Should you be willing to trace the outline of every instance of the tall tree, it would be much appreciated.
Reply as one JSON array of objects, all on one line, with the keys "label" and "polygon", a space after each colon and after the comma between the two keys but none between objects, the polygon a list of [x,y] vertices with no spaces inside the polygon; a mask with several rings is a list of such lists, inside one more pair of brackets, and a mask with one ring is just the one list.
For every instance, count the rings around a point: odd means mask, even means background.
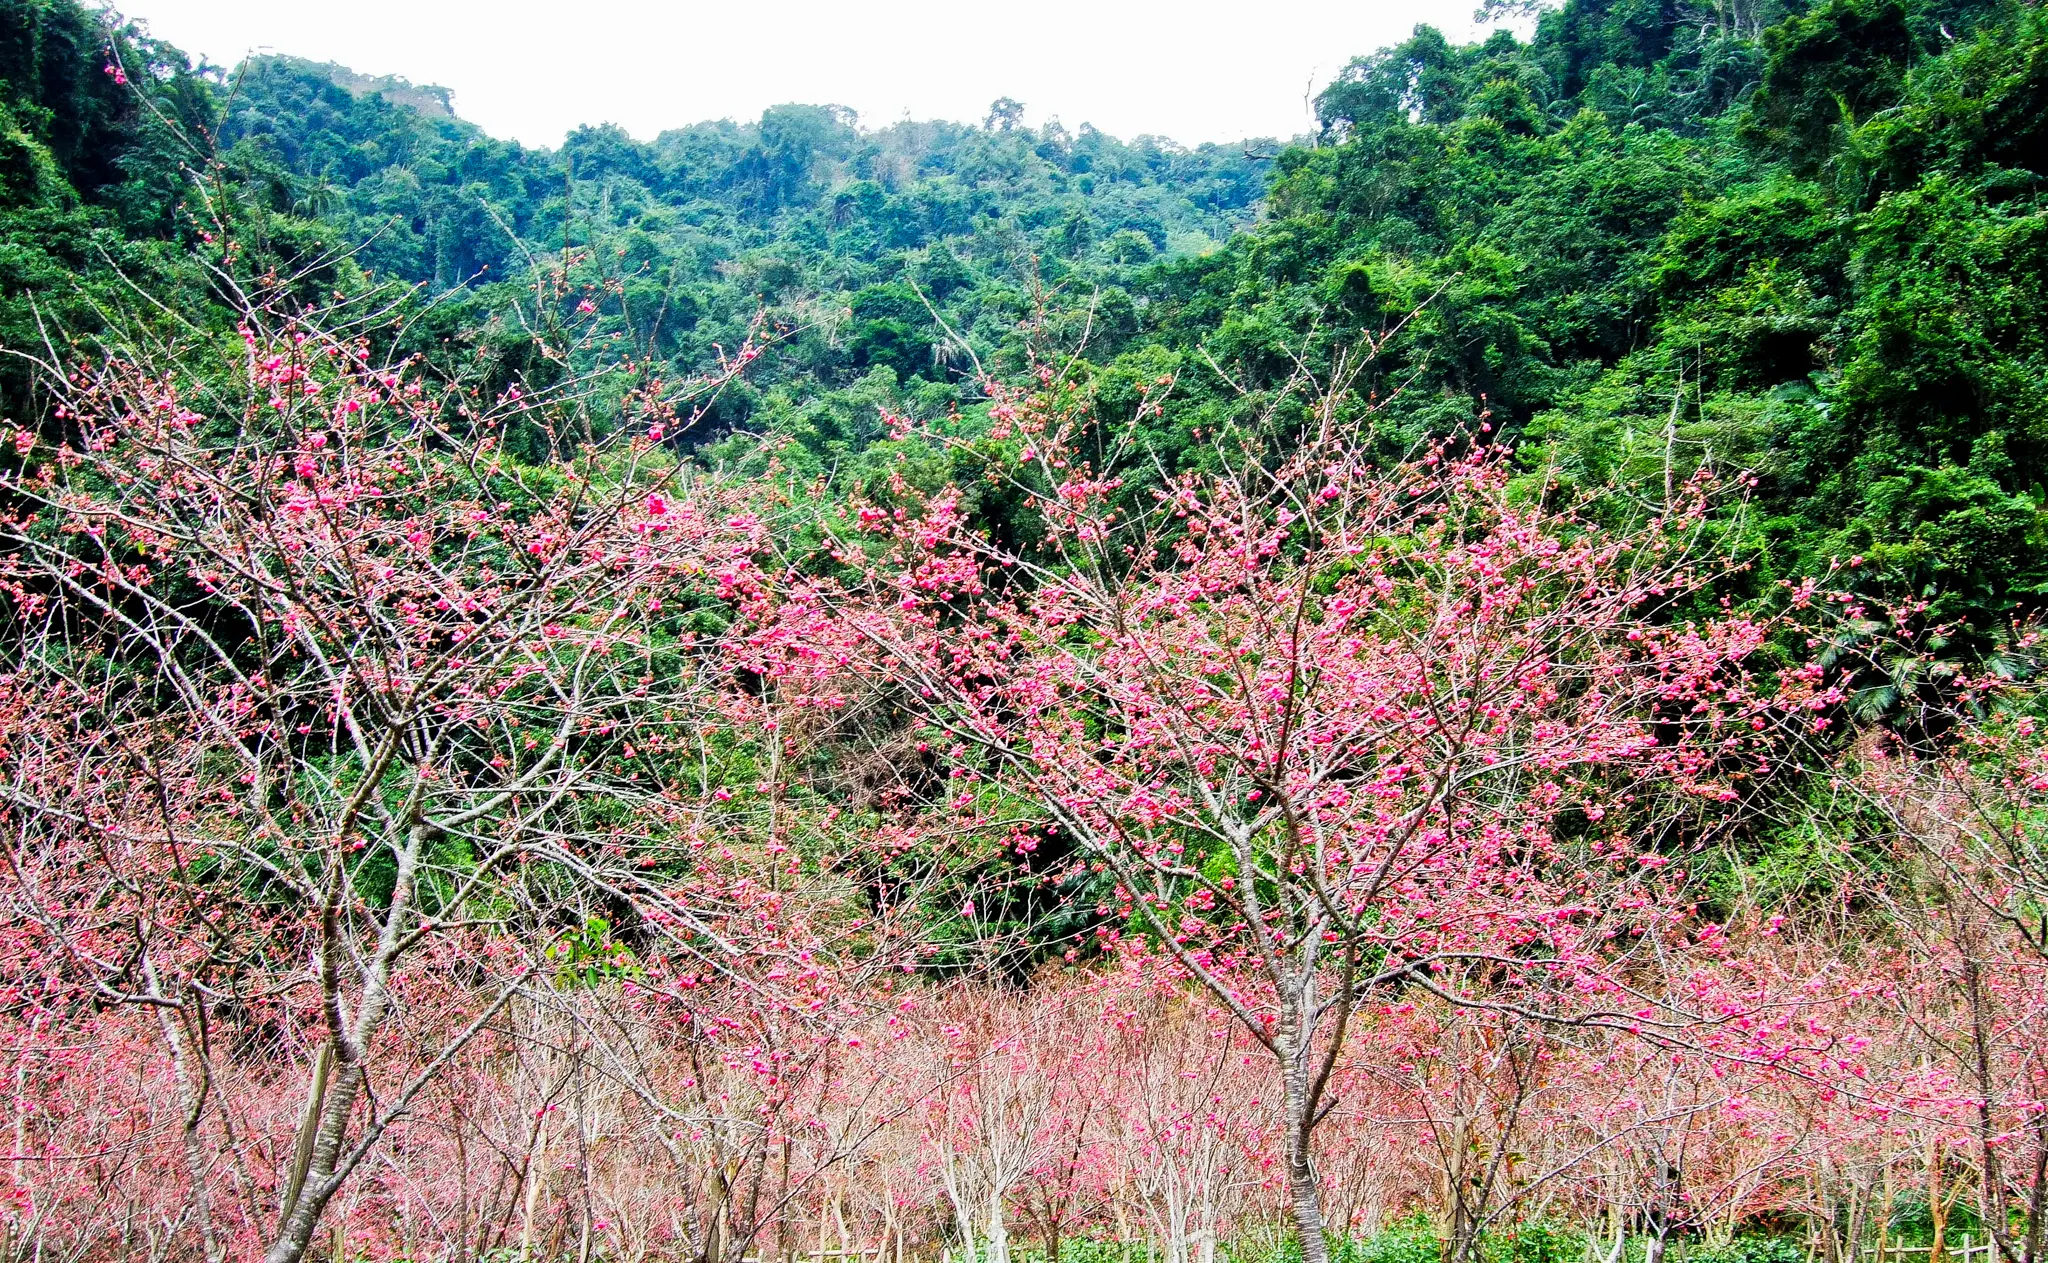
[{"label": "tall tree", "polygon": [[[1276,468],[1220,446],[1218,472],[1180,477],[1127,498],[1118,470],[1093,466],[1086,420],[1057,388],[1001,404],[997,436],[1021,449],[1013,465],[989,449],[989,476],[1029,503],[1028,544],[1002,542],[971,523],[955,490],[888,512],[868,506],[828,544],[846,579],[803,586],[781,625],[791,671],[833,681],[849,670],[920,721],[961,780],[1040,811],[1115,888],[1107,902],[1151,941],[1157,966],[1198,980],[1269,1053],[1280,1076],[1283,1149],[1294,1220],[1310,1263],[1328,1257],[1313,1141],[1354,1014],[1373,998],[1417,986],[1448,1000],[1574,1023],[1656,1027],[1694,1020],[1681,1002],[1642,995],[1626,980],[1628,956],[1661,941],[1675,921],[1650,841],[1707,825],[1689,803],[1733,800],[1742,778],[1765,773],[1779,728],[1818,692],[1810,673],[1760,681],[1749,668],[1770,627],[1694,601],[1725,567],[1699,548],[1704,484],[1653,518],[1611,530],[1517,489],[1496,450],[1439,447],[1397,468],[1377,467],[1332,417]],[[976,810],[971,788],[953,805]]]}]

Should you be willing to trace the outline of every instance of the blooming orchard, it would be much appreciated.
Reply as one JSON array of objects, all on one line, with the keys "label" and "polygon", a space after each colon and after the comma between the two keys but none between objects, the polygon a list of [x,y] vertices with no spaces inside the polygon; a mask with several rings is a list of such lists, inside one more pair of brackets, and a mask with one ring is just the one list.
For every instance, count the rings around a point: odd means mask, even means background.
[{"label": "blooming orchard", "polygon": [[[1738,604],[1747,576],[1720,529],[1743,484],[1697,477],[1652,506],[1570,502],[1480,435],[1389,461],[1321,406],[1309,431],[1261,449],[1221,442],[1179,471],[1128,459],[1055,375],[993,399],[986,428],[892,420],[900,442],[951,455],[973,481],[888,476],[841,504],[779,476],[716,476],[678,457],[675,439],[755,352],[694,383],[630,377],[600,433],[580,381],[484,390],[438,382],[308,318],[253,306],[232,341],[53,368],[62,432],[12,434],[0,552],[11,639],[0,691],[5,930],[0,1066],[10,1087],[5,1250],[83,1257],[689,1258],[705,1262],[857,1252],[995,1263],[1105,1237],[1194,1263],[1261,1238],[1289,1237],[1316,1263],[1343,1237],[1423,1214],[1455,1263],[1537,1224],[1577,1224],[1608,1258],[1797,1219],[1832,1263],[1852,1258],[1909,1176],[1940,1227],[1960,1204],[2007,1263],[2040,1259],[2047,1164],[2042,743],[2019,685],[1951,674],[1904,720],[1851,731],[1853,666],[1825,655],[1831,619],[1871,620],[1817,584]],[[1813,886],[1761,890],[1742,857],[1765,832],[1811,838]]]}]

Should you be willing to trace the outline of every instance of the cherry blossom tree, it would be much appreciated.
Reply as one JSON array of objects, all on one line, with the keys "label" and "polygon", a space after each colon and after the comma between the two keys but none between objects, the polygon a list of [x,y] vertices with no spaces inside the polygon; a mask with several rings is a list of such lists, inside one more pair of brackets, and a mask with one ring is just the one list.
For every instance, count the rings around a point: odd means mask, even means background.
[{"label": "cherry blossom tree", "polygon": [[1908,1062],[1880,1084],[1880,1101],[1921,1125],[1915,1156],[1926,1164],[1930,1203],[1945,1220],[1942,1148],[1965,1153],[1974,1169],[1978,1215],[1992,1245],[2007,1263],[2036,1263],[2048,1249],[2048,967],[2048,841],[2041,826],[2048,803],[2048,755],[2028,691],[1998,679],[1965,680],[1924,736],[1876,733],[1862,746],[1861,797],[1890,828],[1896,864],[1870,874],[1863,890],[1891,913],[1889,923],[1907,949],[1894,976],[1896,1029],[1915,1033],[1919,1065]]},{"label": "cherry blossom tree", "polygon": [[779,631],[792,673],[859,674],[919,720],[964,787],[950,806],[972,814],[994,797],[1042,812],[1114,890],[1099,909],[1155,940],[1161,962],[1199,983],[1269,1052],[1281,1078],[1282,1147],[1294,1219],[1308,1263],[1327,1258],[1313,1143],[1354,1012],[1369,997],[1406,988],[1574,1023],[1684,1024],[1698,1015],[1630,988],[1617,956],[1670,930],[1661,838],[1691,835],[1750,778],[1769,773],[1776,734],[1822,692],[1815,673],[1792,671],[1762,683],[1748,667],[1772,629],[1705,600],[1726,565],[1703,548],[1704,480],[1656,518],[1606,526],[1517,483],[1505,451],[1444,444],[1393,468],[1375,464],[1328,407],[1290,455],[1269,463],[1218,445],[1214,470],[1136,484],[1085,455],[1104,447],[1056,387],[999,401],[987,439],[959,439],[1032,514],[998,538],[976,523],[960,490],[857,509],[828,539],[837,575],[790,592]]},{"label": "cherry blossom tree", "polygon": [[[229,1188],[271,1263],[301,1258],[324,1211],[387,1133],[523,989],[565,928],[556,920],[571,889],[710,968],[744,953],[703,915],[704,885],[676,897],[703,841],[694,745],[723,691],[717,658],[674,616],[742,586],[761,530],[717,484],[692,477],[660,443],[730,372],[680,388],[638,382],[611,439],[569,443],[573,382],[550,394],[483,397],[435,384],[412,364],[374,364],[368,342],[325,333],[319,321],[252,306],[226,356],[204,343],[148,360],[109,357],[52,369],[64,434],[14,434],[0,567],[16,649],[0,689],[5,715],[6,915],[34,949],[9,967],[61,1031],[122,1008],[150,1015],[171,1071],[195,1229],[210,1260],[231,1250],[221,1199]],[[225,1050],[253,1039],[289,1057],[301,1048],[302,1115],[273,1172],[252,1169],[226,1090]],[[535,466],[506,455],[505,434],[516,425],[553,429],[568,454]],[[443,970],[467,978],[459,994],[421,989]]]}]

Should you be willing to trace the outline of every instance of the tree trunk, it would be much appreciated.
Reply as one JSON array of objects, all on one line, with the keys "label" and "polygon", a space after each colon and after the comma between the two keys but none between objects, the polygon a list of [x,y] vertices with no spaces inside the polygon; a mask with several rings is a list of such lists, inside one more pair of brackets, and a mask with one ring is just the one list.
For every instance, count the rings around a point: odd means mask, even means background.
[{"label": "tree trunk", "polygon": [[1443,1263],[1462,1263],[1470,1254],[1471,1225],[1466,1196],[1467,1175],[1465,1165],[1470,1146],[1468,1119],[1461,1112],[1453,1115],[1443,1169],[1444,1181],[1445,1231],[1440,1254]]},{"label": "tree trunk", "polygon": [[307,1178],[331,1069],[334,1045],[331,1039],[320,1045],[315,1054],[306,1105],[295,1142],[293,1159],[279,1207],[280,1228],[290,1219]]},{"label": "tree trunk", "polygon": [[1889,1229],[1893,1214],[1894,1191],[1892,1167],[1887,1163],[1883,1173],[1883,1197],[1878,1223],[1875,1263],[1886,1263],[1890,1238]]},{"label": "tree trunk", "polygon": [[309,1249],[322,1212],[341,1184],[332,1176],[341,1163],[348,1121],[366,1076],[362,1066],[353,1059],[342,1059],[323,1109],[310,1166],[312,1174],[264,1258],[264,1263],[299,1263]]},{"label": "tree trunk", "polygon": [[[1944,1194],[1943,1176],[1946,1159],[1943,1141],[1937,1137],[1928,1141],[1926,1163],[1928,1208],[1931,1228],[1931,1237],[1927,1263],[1945,1263],[1946,1229],[1950,1204]],[[1927,1068],[1923,1057],[1923,1071]]]},{"label": "tree trunk", "polygon": [[1003,1196],[999,1190],[993,1197],[990,1210],[986,1255],[987,1263],[1009,1263],[1007,1226],[1005,1221]]},{"label": "tree trunk", "polygon": [[2048,1115],[2040,1115],[2035,1119],[2033,1127],[2036,1150],[2030,1190],[2027,1231],[2024,1240],[2024,1257],[2027,1263],[2040,1263],[2044,1238],[2044,1217],[2048,1217]]},{"label": "tree trunk", "polygon": [[1839,1245],[1838,1258],[1845,1263],[1859,1263],[1861,1237],[1863,1233],[1865,1208],[1869,1199],[1869,1189],[1852,1184],[1843,1233]]},{"label": "tree trunk", "polygon": [[[222,1263],[224,1255],[214,1227],[211,1192],[211,1159],[206,1150],[202,1127],[205,1115],[205,1090],[195,1079],[190,1053],[177,1022],[164,1007],[156,1010],[162,1032],[171,1053],[180,1098],[182,1147],[192,1187],[192,1200],[204,1257],[207,1263]],[[152,991],[157,989],[155,970],[145,961]]]},{"label": "tree trunk", "polygon": [[1285,1156],[1290,1204],[1300,1241],[1303,1263],[1329,1263],[1329,1253],[1319,1188],[1312,1160],[1311,1145],[1314,1106],[1310,1099],[1310,1050],[1288,1037],[1280,1041],[1285,1080],[1288,1124]]}]

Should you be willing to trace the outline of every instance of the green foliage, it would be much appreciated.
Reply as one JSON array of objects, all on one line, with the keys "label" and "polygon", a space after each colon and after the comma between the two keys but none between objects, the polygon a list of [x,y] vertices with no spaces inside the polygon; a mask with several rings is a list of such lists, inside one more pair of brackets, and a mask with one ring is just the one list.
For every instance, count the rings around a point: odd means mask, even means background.
[{"label": "green foliage", "polygon": [[[202,116],[208,91],[175,48],[105,24],[99,16],[70,0],[0,0],[0,348],[45,354],[103,330],[110,319],[153,320],[160,310],[126,282],[133,281],[159,303],[190,306],[199,280],[175,244],[187,240],[177,213],[181,165],[191,158],[173,130]],[[30,421],[36,417],[26,362],[9,355],[0,359],[0,419]]]},{"label": "green foliage", "polygon": [[1818,171],[1862,121],[1897,103],[1903,88],[1906,68],[1915,50],[1907,10],[1899,0],[1831,0],[1766,32],[1763,42],[1768,61],[1743,128],[1744,135],[1766,151],[1778,153],[1795,172],[1810,175]]},{"label": "green foliage", "polygon": [[1702,1245],[1691,1248],[1685,1255],[1689,1263],[1802,1263],[1807,1254],[1799,1241],[1788,1237],[1762,1236],[1739,1236],[1722,1245]]},{"label": "green foliage", "polygon": [[1442,1247],[1433,1226],[1418,1216],[1365,1238],[1346,1237],[1339,1240],[1333,1253],[1333,1263],[1438,1263],[1442,1256]]},{"label": "green foliage", "polygon": [[[779,105],[752,123],[697,123],[640,143],[614,127],[579,128],[552,152],[492,139],[451,113],[446,92],[282,57],[196,74],[174,49],[105,26],[71,0],[9,0],[0,47],[0,338],[18,349],[151,314],[128,280],[188,314],[209,310],[186,249],[202,219],[227,217],[259,253],[302,269],[299,285],[350,287],[385,279],[420,286],[405,343],[486,391],[545,384],[580,366],[540,354],[534,326],[580,332],[583,357],[627,355],[670,376],[704,368],[763,319],[779,344],[746,383],[721,396],[692,445],[741,429],[782,438],[784,466],[857,484],[896,463],[881,415],[972,412],[980,375],[1054,361],[1091,390],[1103,425],[1130,426],[1143,391],[1171,390],[1133,439],[1171,470],[1233,426],[1283,447],[1312,416],[1302,385],[1353,371],[1342,414],[1395,454],[1426,437],[1484,423],[1519,443],[1531,469],[1652,497],[1703,460],[1753,470],[1765,528],[1746,534],[1763,574],[1792,575],[1858,554],[1866,593],[1933,597],[1932,618],[1960,620],[1968,652],[2048,587],[2042,517],[2048,453],[2048,204],[2040,130],[2048,113],[2048,17],[2019,0],[1744,0],[1702,19],[1666,0],[1576,0],[1543,14],[1529,43],[1504,32],[1458,47],[1432,29],[1350,63],[1317,99],[1322,136],[1262,164],[1251,146],[1177,146],[1024,123],[1016,102],[998,101],[981,125],[905,122],[868,130],[837,106]],[[0,380],[8,413],[34,415],[22,369]],[[947,456],[929,458],[933,479],[957,475]],[[211,125],[218,163],[195,146]]]},{"label": "green foliage", "polygon": [[582,924],[564,932],[548,949],[547,955],[553,966],[557,985],[568,987],[589,987],[613,980],[638,976],[640,972],[629,946],[619,941],[611,924],[603,917],[591,917]]},{"label": "green foliage", "polygon": [[1370,344],[1377,352],[1355,389],[1378,398],[1369,420],[1391,451],[1482,419],[1518,443],[1529,469],[1651,501],[1703,462],[1754,472],[1759,481],[1743,538],[1762,577],[1820,572],[1835,558],[1863,557],[1854,581],[1869,596],[1931,598],[1929,618],[1961,624],[1954,652],[1983,652],[2000,622],[2035,607],[2043,586],[2043,429],[2045,152],[2037,140],[2048,69],[2048,28],[2037,5],[1836,0],[1805,10],[1725,5],[1706,23],[1667,5],[1578,0],[1544,15],[1530,44],[1503,34],[1459,48],[1424,27],[1403,45],[1354,61],[1319,98],[1324,143],[1280,155],[1265,222],[1213,254],[1153,271],[1139,294],[1149,321],[1133,347],[1167,346],[1190,366],[1150,440],[1171,452],[1173,430],[1262,417],[1285,445],[1289,413],[1274,403],[1305,367],[1323,378]]},{"label": "green foliage", "polygon": [[999,102],[985,126],[905,122],[863,131],[850,111],[831,106],[777,105],[753,123],[714,122],[679,128],[640,144],[615,127],[579,128],[553,153],[493,140],[451,114],[435,90],[361,79],[338,67],[261,57],[242,69],[219,132],[229,165],[272,213],[317,217],[338,239],[364,243],[354,258],[374,275],[424,286],[454,330],[421,348],[449,355],[466,339],[484,357],[502,357],[507,378],[526,371],[513,344],[481,344],[475,332],[513,321],[531,262],[562,271],[557,317],[589,301],[599,335],[681,372],[705,368],[764,312],[782,340],[747,391],[733,392],[712,420],[715,427],[802,428],[788,414],[892,372],[891,407],[950,408],[953,395],[927,399],[921,383],[974,385],[975,365],[1018,367],[1024,352],[1018,322],[1039,308],[1111,308],[1109,338],[1127,334],[1137,321],[1123,286],[1154,260],[1221,240],[1248,222],[1262,189],[1258,166],[1240,147],[1207,145],[1189,151],[1153,138],[1123,144],[1091,128],[1023,127],[1014,102]]}]

